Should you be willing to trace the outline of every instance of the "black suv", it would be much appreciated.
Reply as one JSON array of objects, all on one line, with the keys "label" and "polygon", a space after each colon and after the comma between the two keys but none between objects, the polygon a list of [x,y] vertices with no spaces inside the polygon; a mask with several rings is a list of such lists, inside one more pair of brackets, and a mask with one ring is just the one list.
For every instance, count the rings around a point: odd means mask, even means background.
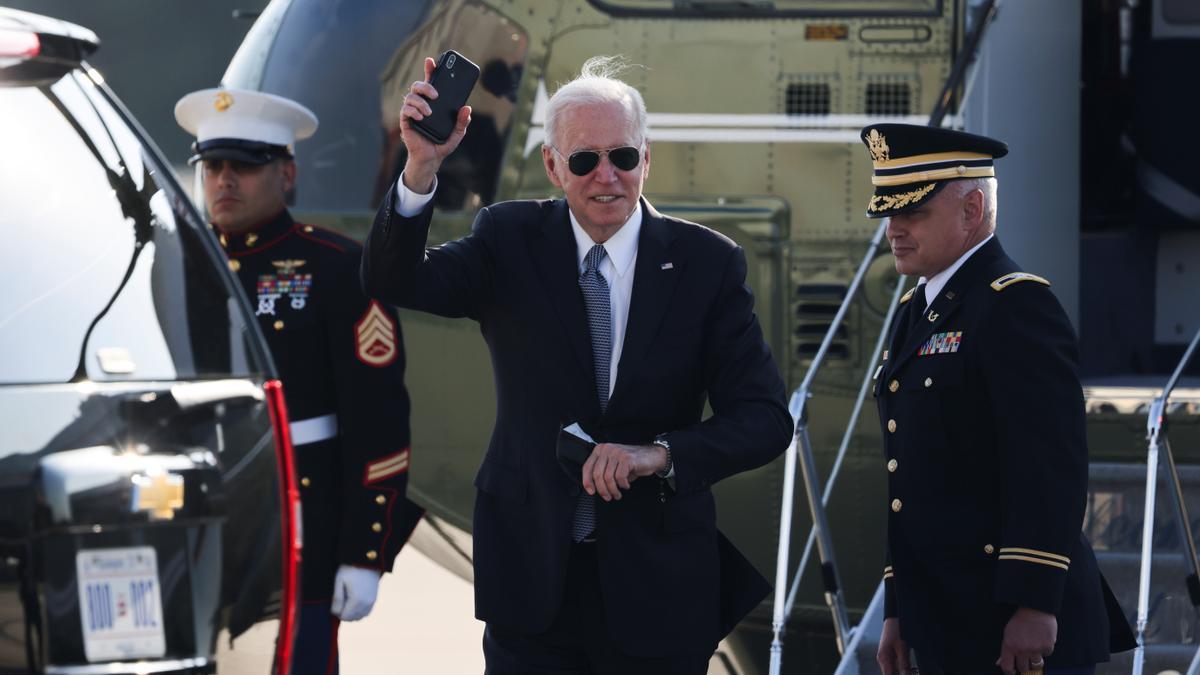
[{"label": "black suv", "polygon": [[84,57],[97,48],[96,35],[80,27],[33,14],[0,9],[0,280],[0,580],[0,673],[286,673],[289,665],[299,550],[297,497],[282,393],[262,336],[212,234],[172,175],[168,164]]}]

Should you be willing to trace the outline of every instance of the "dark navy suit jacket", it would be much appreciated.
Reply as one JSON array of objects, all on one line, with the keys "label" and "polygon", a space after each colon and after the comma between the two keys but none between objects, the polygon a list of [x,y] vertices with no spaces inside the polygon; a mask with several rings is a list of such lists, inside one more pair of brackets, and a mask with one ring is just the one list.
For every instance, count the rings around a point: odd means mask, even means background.
[{"label": "dark navy suit jacket", "polygon": [[[647,443],[666,432],[675,462],[674,490],[656,476],[638,479],[620,501],[597,503],[597,552],[605,614],[616,646],[634,656],[654,657],[712,648],[770,590],[766,582],[716,529],[716,508],[710,486],[725,477],[766,464],[786,448],[794,427],[784,401],[784,385],[753,311],[743,251],[731,240],[699,225],[660,215],[645,200],[628,324],[615,387],[604,414],[597,401],[588,325],[578,279],[577,247],[564,200],[504,202],[480,210],[469,237],[426,249],[432,206],[410,219],[395,214],[395,188],[380,209],[365,246],[361,275],[368,293],[391,303],[447,317],[468,317],[478,322],[491,353],[498,401],[495,429],[475,482],[478,491],[473,526],[477,618],[531,635],[548,630],[562,602],[573,512],[580,488],[556,462],[555,441],[563,423],[578,422],[599,442]],[[714,414],[702,420],[706,399]]]}]

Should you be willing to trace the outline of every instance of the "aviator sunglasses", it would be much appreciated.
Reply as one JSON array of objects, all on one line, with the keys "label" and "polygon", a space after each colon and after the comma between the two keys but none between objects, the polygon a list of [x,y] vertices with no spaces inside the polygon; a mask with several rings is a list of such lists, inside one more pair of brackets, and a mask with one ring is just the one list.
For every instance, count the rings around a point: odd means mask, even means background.
[{"label": "aviator sunglasses", "polygon": [[[625,146],[606,150],[583,150],[575,152],[568,156],[568,168],[574,175],[582,177],[594,170],[599,163],[601,156],[607,156],[615,168],[624,171],[630,171],[639,165],[641,157],[641,151],[637,148],[630,146]],[[559,151],[554,147],[555,152]]]}]

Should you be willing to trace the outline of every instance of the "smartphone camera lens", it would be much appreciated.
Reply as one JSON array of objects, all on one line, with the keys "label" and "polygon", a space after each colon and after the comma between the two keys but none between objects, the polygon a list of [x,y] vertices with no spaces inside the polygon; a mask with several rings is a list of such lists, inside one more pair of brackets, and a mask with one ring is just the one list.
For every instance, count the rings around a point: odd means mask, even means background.
[{"label": "smartphone camera lens", "polygon": [[454,66],[456,61],[456,56],[452,54],[448,56],[446,67],[451,70]]}]

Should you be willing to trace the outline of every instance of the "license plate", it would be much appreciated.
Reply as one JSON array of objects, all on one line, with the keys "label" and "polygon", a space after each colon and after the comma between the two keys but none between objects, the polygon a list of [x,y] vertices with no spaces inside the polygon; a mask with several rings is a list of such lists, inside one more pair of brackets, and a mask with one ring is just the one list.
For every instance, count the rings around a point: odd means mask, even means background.
[{"label": "license plate", "polygon": [[86,659],[90,662],[164,656],[165,652],[162,606],[155,550],[151,547],[131,547],[79,551],[76,556],[81,619]]}]

